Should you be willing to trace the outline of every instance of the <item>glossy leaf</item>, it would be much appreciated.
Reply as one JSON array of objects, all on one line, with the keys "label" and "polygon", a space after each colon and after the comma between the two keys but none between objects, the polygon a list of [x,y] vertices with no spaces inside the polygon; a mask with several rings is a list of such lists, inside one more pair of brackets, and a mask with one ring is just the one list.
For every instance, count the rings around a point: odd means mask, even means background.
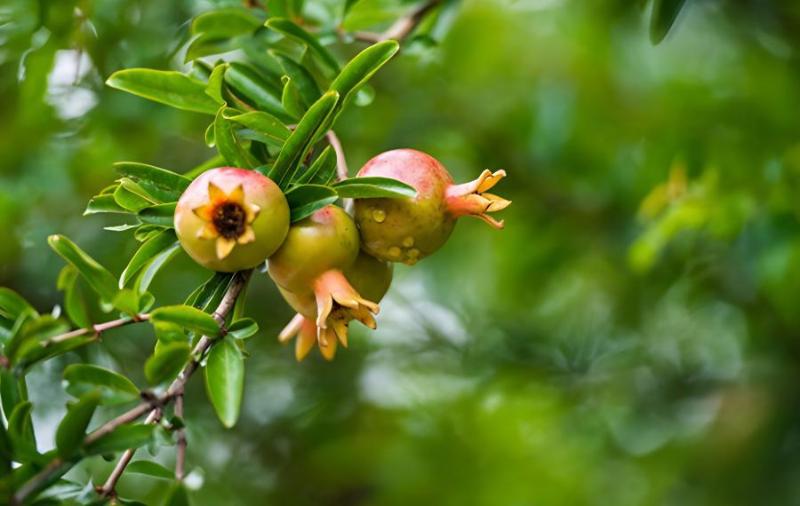
[{"label": "glossy leaf", "polygon": [[157,426],[152,424],[129,424],[120,426],[110,433],[103,436],[92,443],[84,447],[85,452],[89,455],[95,455],[113,453],[123,451],[130,448],[135,449],[149,444],[152,440]]},{"label": "glossy leaf", "polygon": [[348,62],[331,84],[330,89],[338,92],[342,98],[340,107],[347,102],[354,92],[365,83],[399,51],[399,43],[393,40],[387,40],[373,45],[365,49]]},{"label": "glossy leaf", "polygon": [[155,322],[161,321],[173,323],[183,327],[212,337],[219,334],[219,326],[216,320],[209,314],[197,308],[186,305],[163,306],[153,311],[150,316],[150,319]]},{"label": "glossy leaf", "polygon": [[157,385],[175,378],[188,361],[191,351],[191,346],[186,342],[174,341],[157,346],[155,353],[146,360],[144,367],[145,377],[150,384]]},{"label": "glossy leaf", "polygon": [[66,459],[70,457],[77,452],[81,445],[85,436],[87,428],[96,409],[100,402],[101,396],[99,392],[93,391],[85,394],[76,402],[68,406],[66,415],[62,419],[58,426],[55,437],[56,445],[59,456]]},{"label": "glossy leaf", "polygon": [[180,174],[161,168],[143,163],[133,162],[118,162],[114,164],[115,170],[122,175],[137,180],[148,181],[163,188],[179,192],[183,192],[191,182],[191,180]]},{"label": "glossy leaf", "polygon": [[155,256],[140,272],[133,284],[135,290],[140,293],[147,291],[151,282],[155,277],[157,273],[182,251],[179,243],[175,243]]},{"label": "glossy leaf", "polygon": [[103,195],[98,195],[90,199],[83,214],[88,215],[103,213],[113,213],[128,214],[130,211],[119,205],[116,200],[113,194],[101,194]]},{"label": "glossy leaf", "polygon": [[400,198],[407,197],[412,198],[416,196],[416,190],[412,187],[402,182],[395,179],[383,177],[356,177],[335,183],[333,187],[341,198]]},{"label": "glossy leaf", "polygon": [[258,324],[251,318],[243,318],[233,322],[228,328],[228,332],[227,335],[237,339],[246,339],[251,337],[257,333],[259,329]]},{"label": "glossy leaf", "polygon": [[176,71],[163,71],[141,68],[119,70],[110,76],[106,83],[111,87],[179,109],[209,114],[215,114],[219,106],[212,98],[205,94],[205,83]]},{"label": "glossy leaf", "polygon": [[288,138],[291,132],[279,119],[267,113],[260,111],[253,111],[241,114],[229,114],[232,109],[228,109],[224,114],[227,119],[253,130],[275,141],[280,145]]},{"label": "glossy leaf", "polygon": [[284,76],[283,81],[284,85],[281,98],[282,105],[287,112],[296,118],[300,118],[304,114],[305,109],[301,101],[299,92],[290,77]]},{"label": "glossy leaf", "polygon": [[289,183],[296,165],[304,157],[317,135],[321,127],[335,108],[339,95],[335,92],[327,92],[316,102],[309,109],[300,121],[295,129],[285,143],[283,148],[280,152],[270,173],[270,177],[280,185],[284,186]]},{"label": "glossy leaf", "polygon": [[38,455],[31,417],[31,412],[33,407],[32,403],[27,400],[16,405],[8,418],[7,425],[8,436],[15,454],[15,460],[23,462],[35,459]]},{"label": "glossy leaf", "polygon": [[157,225],[165,227],[173,227],[174,214],[176,205],[176,203],[172,203],[158,204],[141,209],[137,214],[139,218],[143,223]]},{"label": "glossy leaf", "polygon": [[136,213],[140,210],[158,203],[158,202],[141,195],[144,191],[137,192],[132,184],[120,184],[114,192],[113,197],[116,203],[128,212]]},{"label": "glossy leaf", "polygon": [[64,309],[67,315],[72,322],[79,327],[88,328],[91,324],[91,319],[88,304],[85,298],[84,290],[82,289],[78,271],[71,264],[64,267],[59,275],[56,287],[64,292]]},{"label": "glossy leaf", "polygon": [[244,384],[244,362],[241,352],[236,344],[227,338],[213,346],[209,353],[205,370],[205,380],[207,393],[213,407],[219,419],[226,428],[232,428],[238,419],[240,410]]},{"label": "glossy leaf", "polygon": [[214,121],[214,135],[216,146],[219,152],[225,160],[230,166],[244,168],[253,168],[256,164],[250,155],[242,146],[237,138],[232,122],[225,118],[224,113],[225,109],[221,108],[217,114]]},{"label": "glossy leaf", "polygon": [[321,91],[315,80],[306,68],[296,62],[287,56],[278,52],[274,51],[270,53],[277,59],[286,75],[291,78],[299,93],[304,108],[308,108],[312,104],[321,97]]},{"label": "glossy leaf", "polygon": [[314,161],[308,169],[299,177],[295,179],[294,183],[298,184],[311,184],[326,185],[332,181],[335,177],[337,168],[337,159],[336,154],[331,146],[327,146]]},{"label": "glossy leaf", "polygon": [[339,197],[336,191],[326,186],[309,184],[296,186],[289,190],[286,194],[287,201],[290,207],[291,215],[291,221],[296,222],[309,216],[317,210],[322,208],[336,201]]},{"label": "glossy leaf", "polygon": [[653,44],[658,44],[666,37],[676,20],[686,0],[653,0],[652,14],[650,26],[650,39]]},{"label": "glossy leaf", "polygon": [[89,285],[94,290],[106,301],[111,301],[117,293],[117,285],[116,281],[109,271],[92,258],[71,241],[62,235],[51,235],[48,239],[48,243],[53,250],[66,261],[74,266]]},{"label": "glossy leaf", "polygon": [[244,8],[230,7],[211,11],[201,14],[195,18],[192,23],[191,30],[193,34],[204,34],[220,38],[233,37],[253,32],[262,26],[262,20],[255,15],[252,11]]},{"label": "glossy leaf", "polygon": [[129,464],[126,470],[127,473],[140,474],[162,479],[174,479],[174,473],[159,463],[147,460],[137,460]]},{"label": "glossy leaf", "polygon": [[280,99],[280,91],[277,86],[266,82],[253,68],[240,63],[232,62],[224,76],[224,81],[238,94],[256,108],[273,115],[285,121],[291,121],[291,117],[283,110]]},{"label": "glossy leaf", "polygon": [[215,67],[208,79],[207,85],[204,92],[221,105],[225,103],[225,99],[223,97],[224,75],[228,67],[228,64],[220,64]]},{"label": "glossy leaf", "polygon": [[137,400],[140,396],[139,390],[133,382],[126,377],[114,371],[91,364],[73,364],[66,367],[63,374],[66,391],[71,395],[79,397],[91,391],[98,391],[100,395],[100,403],[107,405],[122,404]]},{"label": "glossy leaf", "polygon": [[290,20],[285,18],[270,18],[266,23],[267,27],[283,34],[288,37],[309,47],[318,58],[323,63],[334,72],[339,72],[339,65],[334,56],[319,42],[317,38],[306,31]]},{"label": "glossy leaf", "polygon": [[143,243],[135,253],[122,273],[120,277],[118,285],[122,288],[129,285],[137,273],[158,254],[176,243],[177,239],[175,232],[170,229],[166,229],[155,235]]}]

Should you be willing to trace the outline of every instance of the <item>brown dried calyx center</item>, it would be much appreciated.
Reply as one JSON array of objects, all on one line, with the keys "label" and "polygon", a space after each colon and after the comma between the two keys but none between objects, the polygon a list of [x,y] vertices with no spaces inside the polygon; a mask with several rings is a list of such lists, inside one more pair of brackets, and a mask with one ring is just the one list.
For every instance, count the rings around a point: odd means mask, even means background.
[{"label": "brown dried calyx center", "polygon": [[216,207],[212,217],[212,222],[219,235],[227,239],[236,239],[244,234],[246,227],[246,220],[247,216],[245,211],[238,203],[230,202],[226,202]]}]

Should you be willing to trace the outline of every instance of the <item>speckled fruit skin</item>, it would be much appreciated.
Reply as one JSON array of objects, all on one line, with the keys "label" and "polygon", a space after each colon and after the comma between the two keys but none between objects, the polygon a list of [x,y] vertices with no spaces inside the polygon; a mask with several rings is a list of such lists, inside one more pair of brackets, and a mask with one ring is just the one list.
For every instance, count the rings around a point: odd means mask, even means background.
[{"label": "speckled fruit skin", "polygon": [[[176,207],[174,223],[179,240],[185,251],[199,264],[214,271],[231,272],[255,267],[264,262],[283,242],[289,229],[290,217],[289,207],[284,195],[278,186],[270,179],[255,171],[229,167],[223,167],[206,171],[194,180],[180,197]],[[250,243],[235,246],[229,255],[221,260],[217,258],[214,241],[198,237],[198,232],[205,223],[192,211],[208,202],[208,187],[210,181],[226,192],[231,192],[241,183],[247,201],[258,206],[260,210],[252,224],[256,239]]]},{"label": "speckled fruit skin", "polygon": [[356,199],[355,204],[355,220],[358,225],[362,240],[362,248],[370,254],[383,260],[412,264],[438,250],[449,239],[457,219],[449,213],[446,204],[445,191],[454,182],[446,169],[434,158],[422,152],[409,149],[398,149],[383,153],[373,158],[359,171],[358,176],[379,176],[397,179],[415,188],[418,195],[414,198],[400,198]]},{"label": "speckled fruit skin", "polygon": [[352,219],[342,208],[330,205],[317,211],[312,215],[291,226],[285,240],[281,246],[269,259],[269,274],[279,287],[294,293],[304,293],[312,289],[314,282],[320,275],[329,270],[343,270],[351,266],[356,260],[359,250],[359,238],[357,229]]},{"label": "speckled fruit skin", "polygon": [[[390,287],[393,275],[393,264],[375,258],[361,251],[353,265],[343,271],[345,276],[355,290],[363,297],[375,303],[380,302]],[[302,292],[295,293],[278,286],[280,292],[285,300],[294,310],[312,320],[316,318],[317,307],[313,292],[308,289]]]}]

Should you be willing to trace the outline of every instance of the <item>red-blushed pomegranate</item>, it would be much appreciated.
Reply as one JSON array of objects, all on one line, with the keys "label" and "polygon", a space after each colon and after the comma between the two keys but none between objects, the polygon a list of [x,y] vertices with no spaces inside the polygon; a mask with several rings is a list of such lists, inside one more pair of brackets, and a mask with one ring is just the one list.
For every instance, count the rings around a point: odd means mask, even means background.
[{"label": "red-blushed pomegranate", "polygon": [[[372,315],[380,311],[377,304],[362,297],[346,278],[344,272],[355,264],[359,254],[359,239],[357,229],[351,217],[341,208],[331,205],[317,211],[311,216],[291,226],[283,245],[269,258],[269,274],[292,306],[298,308],[315,322],[315,339],[326,357],[333,357],[337,337],[346,346],[346,323],[353,319],[358,319],[368,325],[374,326]],[[302,346],[304,353],[298,352],[298,358],[305,356],[310,348],[305,339]]]},{"label": "red-blushed pomegranate", "polygon": [[457,219],[462,216],[476,216],[498,230],[503,227],[503,221],[496,220],[487,214],[506,208],[512,202],[486,192],[507,174],[502,170],[493,172],[485,170],[476,180],[456,186],[446,168],[430,155],[411,149],[399,149],[382,153],[368,161],[358,173],[359,177],[374,176],[388,177],[399,180],[415,188],[417,192],[416,198],[379,198],[355,200],[355,220],[359,228],[363,250],[379,259],[411,265],[439,249],[449,237]]},{"label": "red-blushed pomegranate", "polygon": [[282,243],[288,232],[290,212],[285,196],[274,182],[258,172],[237,168],[223,167],[206,171],[194,180],[180,197],[175,210],[174,223],[177,235],[184,250],[199,264],[215,271],[232,272],[255,267],[265,261]]},{"label": "red-blushed pomegranate", "polygon": [[[328,360],[332,360],[336,354],[337,341],[347,348],[348,323],[354,318],[371,329],[376,328],[376,323],[368,307],[350,307],[336,302],[326,319],[326,326],[318,338],[318,329],[315,322],[318,318],[318,309],[314,292],[298,295],[278,287],[284,298],[298,313],[282,331],[279,336],[279,342],[286,342],[296,336],[295,355],[298,361],[303,359],[310,351],[315,342],[319,342],[321,354]],[[387,292],[392,280],[392,264],[376,259],[362,251],[353,265],[344,271],[344,275],[356,293],[377,304]]]}]

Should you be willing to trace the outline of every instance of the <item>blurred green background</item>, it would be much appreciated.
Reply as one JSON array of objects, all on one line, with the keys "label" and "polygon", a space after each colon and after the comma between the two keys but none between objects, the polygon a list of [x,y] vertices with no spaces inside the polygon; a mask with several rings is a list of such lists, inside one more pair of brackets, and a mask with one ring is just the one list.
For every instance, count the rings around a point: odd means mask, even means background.
[{"label": "blurred green background", "polygon": [[[627,0],[466,0],[449,11],[437,41],[414,40],[372,81],[377,95],[369,107],[353,107],[337,124],[352,170],[386,148],[413,147],[435,155],[463,182],[486,168],[505,168],[510,175],[495,190],[515,202],[504,214],[506,230],[495,231],[476,220],[462,220],[445,249],[414,267],[396,266],[394,287],[384,301],[376,333],[354,325],[351,347],[326,364],[316,352],[300,365],[274,337],[292,314],[264,275],[251,285],[247,306],[263,330],[250,343],[243,417],[235,430],[222,429],[204,398],[202,381],[191,381],[187,408],[191,496],[195,505],[242,504],[321,505],[800,504],[800,128],[800,3],[788,1],[689,0],[670,36],[657,47],[649,44],[647,6]],[[213,154],[202,142],[207,117],[177,111],[104,87],[105,77],[122,67],[178,68],[191,17],[214,6],[240,2],[113,0],[4,0],[0,9],[0,280],[45,309],[61,303],[54,284],[62,263],[46,246],[47,234],[65,233],[118,274],[137,245],[126,234],[102,231],[114,218],[80,215],[89,197],[114,180],[113,161],[136,160],[184,172]],[[62,368],[74,357],[42,365],[29,376],[41,446],[48,448],[66,399],[59,386]],[[147,328],[125,328],[83,354],[138,378],[154,339]],[[154,290],[160,303],[178,303],[207,275],[183,258],[158,280]],[[156,503],[165,486],[130,474],[121,481],[120,493]],[[112,464],[97,461],[68,475],[79,480],[104,479]],[[335,46],[344,59],[363,44]],[[402,13],[411,2],[378,0]],[[155,457],[169,464],[174,454],[167,448]]]}]

